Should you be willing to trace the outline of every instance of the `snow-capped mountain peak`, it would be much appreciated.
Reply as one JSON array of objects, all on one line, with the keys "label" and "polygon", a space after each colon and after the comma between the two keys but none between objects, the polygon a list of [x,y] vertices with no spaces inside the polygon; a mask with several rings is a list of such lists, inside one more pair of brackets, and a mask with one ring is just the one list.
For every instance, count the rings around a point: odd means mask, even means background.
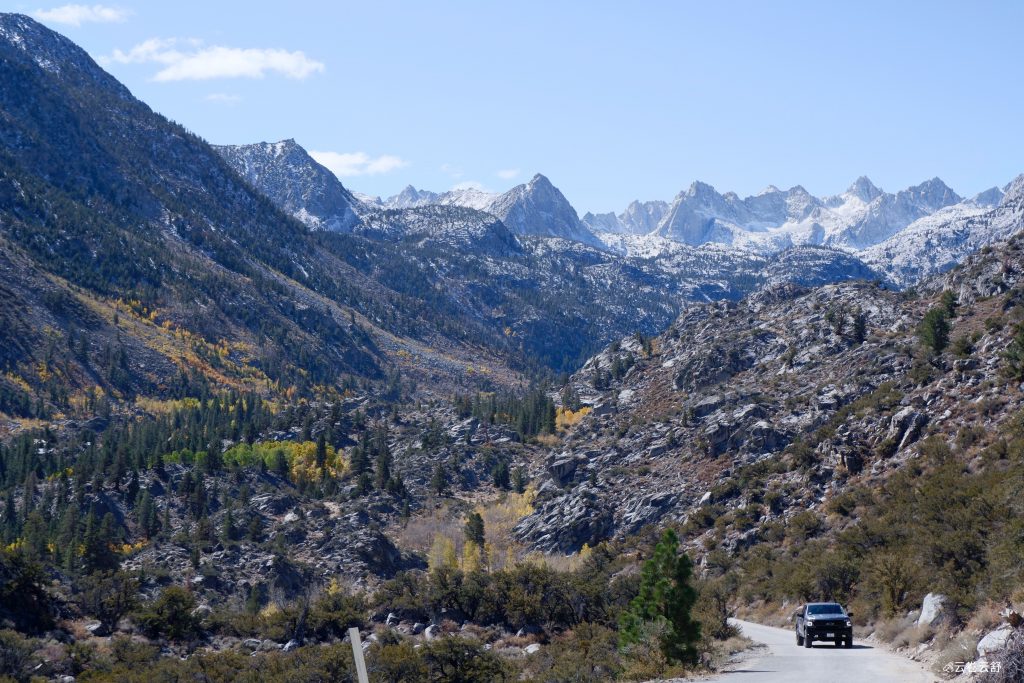
[{"label": "snow-capped mountain peak", "polygon": [[1004,196],[1003,190],[996,186],[993,187],[979,193],[972,197],[969,201],[974,204],[980,206],[994,207],[1000,203]]},{"label": "snow-capped mountain peak", "polygon": [[1024,201],[1024,174],[1019,175],[1005,187],[1003,196],[999,205],[1003,206]]},{"label": "snow-capped mountain peak", "polygon": [[537,173],[528,183],[514,187],[494,199],[486,210],[501,219],[515,234],[560,237],[600,247],[604,245],[579,218],[575,210],[561,192],[544,175]]},{"label": "snow-capped mountain peak", "polygon": [[847,190],[845,194],[859,199],[865,203],[869,203],[879,196],[884,193],[866,176],[859,176],[851,185]]}]

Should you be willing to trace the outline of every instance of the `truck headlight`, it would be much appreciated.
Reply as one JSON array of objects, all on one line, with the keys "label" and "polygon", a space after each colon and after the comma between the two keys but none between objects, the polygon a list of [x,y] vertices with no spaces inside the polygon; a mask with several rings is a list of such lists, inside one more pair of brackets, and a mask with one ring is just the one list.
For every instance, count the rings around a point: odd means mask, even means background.
[{"label": "truck headlight", "polygon": [[846,619],[845,622],[845,626],[848,627],[852,627],[852,622],[850,619]]}]

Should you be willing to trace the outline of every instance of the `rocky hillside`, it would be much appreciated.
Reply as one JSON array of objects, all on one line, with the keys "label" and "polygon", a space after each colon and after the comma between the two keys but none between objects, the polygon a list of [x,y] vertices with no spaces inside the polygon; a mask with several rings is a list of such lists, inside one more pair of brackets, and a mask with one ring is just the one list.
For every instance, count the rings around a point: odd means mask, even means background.
[{"label": "rocky hillside", "polygon": [[[631,534],[646,524],[687,520],[718,498],[742,505],[745,472],[754,467],[783,469],[771,486],[790,491],[761,522],[787,519],[798,509],[812,509],[855,483],[885,476],[916,456],[915,442],[932,434],[953,441],[960,429],[974,429],[995,435],[1022,407],[1016,384],[1007,381],[1004,353],[1014,339],[1024,261],[1018,239],[970,259],[963,267],[922,287],[927,294],[917,299],[866,283],[838,284],[809,289],[790,284],[767,289],[738,303],[724,302],[690,308],[662,335],[652,338],[626,338],[588,361],[569,383],[588,411],[563,448],[548,457],[538,512],[521,523],[516,532],[540,548],[566,551],[611,535]],[[925,354],[918,334],[922,319],[942,299],[953,310],[951,343],[937,358]],[[729,548],[757,539],[758,529],[724,539]],[[970,406],[987,406],[980,414]]]},{"label": "rocky hillside", "polygon": [[304,372],[316,382],[345,375],[380,376],[383,359],[370,338],[338,303],[347,299],[337,277],[341,263],[315,247],[305,227],[282,213],[240,179],[207,144],[147,108],[68,40],[21,15],[0,15],[3,91],[0,95],[0,195],[0,255],[6,268],[3,309],[11,322],[0,331],[7,392],[45,387],[56,402],[66,405],[70,395],[94,387],[110,395],[174,393],[203,380],[234,384],[267,382],[300,383],[293,361],[303,354]]}]

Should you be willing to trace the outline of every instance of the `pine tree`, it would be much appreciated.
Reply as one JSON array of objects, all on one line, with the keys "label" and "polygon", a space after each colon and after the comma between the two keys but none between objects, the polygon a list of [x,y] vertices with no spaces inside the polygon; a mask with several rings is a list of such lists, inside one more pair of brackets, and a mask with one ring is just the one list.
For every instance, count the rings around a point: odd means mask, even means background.
[{"label": "pine tree", "polygon": [[147,491],[143,491],[140,497],[137,509],[137,519],[141,530],[146,539],[151,539],[157,529],[157,514],[152,495]]},{"label": "pine tree", "polygon": [[234,517],[232,508],[228,506],[223,519],[221,533],[221,538],[224,543],[229,545],[237,540],[237,529],[235,525]]},{"label": "pine tree", "polygon": [[442,496],[448,491],[448,477],[443,463],[438,462],[435,467],[430,481],[431,489],[436,495]]},{"label": "pine tree", "polygon": [[508,465],[503,461],[499,461],[494,467],[492,471],[492,477],[495,488],[506,490],[510,487],[510,475]]},{"label": "pine tree", "polygon": [[137,502],[140,488],[138,473],[137,471],[133,471],[126,492],[126,500],[130,506],[135,506]]},{"label": "pine tree", "polygon": [[482,549],[485,541],[485,530],[484,521],[481,515],[477,511],[468,513],[464,527],[464,534],[467,541],[474,543]]},{"label": "pine tree", "polygon": [[667,528],[655,548],[653,556],[643,566],[638,594],[631,602],[628,610],[624,612],[620,622],[620,643],[624,646],[640,643],[644,637],[644,625],[651,624],[661,627],[660,644],[663,653],[668,660],[683,663],[696,663],[698,657],[697,646],[700,636],[700,623],[693,619],[691,613],[697,598],[696,591],[690,582],[692,577],[692,563],[686,555],[678,552],[679,542],[675,533]]},{"label": "pine tree", "polygon": [[919,335],[923,343],[936,355],[941,354],[946,347],[949,340],[950,326],[946,310],[939,307],[933,307],[925,315],[919,328]]},{"label": "pine tree", "polygon": [[851,338],[854,344],[862,344],[867,338],[867,315],[858,307],[854,312],[852,317],[853,321],[851,333]]},{"label": "pine tree", "polygon": [[316,466],[321,473],[325,472],[325,468],[327,460],[327,449],[326,434],[322,431],[317,440],[315,458]]},{"label": "pine tree", "polygon": [[512,474],[512,488],[516,493],[521,494],[525,492],[527,484],[527,476],[525,470],[521,467],[516,467]]},{"label": "pine tree", "polygon": [[939,305],[945,314],[947,318],[952,318],[956,316],[956,311],[959,305],[957,297],[951,290],[945,290],[941,296]]},{"label": "pine tree", "polygon": [[110,549],[113,521],[113,516],[108,513],[110,520],[105,516],[102,524],[97,517],[94,510],[90,510],[85,523],[85,529],[82,539],[81,569],[87,574],[97,570],[110,569],[116,566],[116,559]]},{"label": "pine tree", "polygon": [[15,539],[17,535],[18,523],[17,511],[14,497],[13,490],[8,490],[5,499],[3,523],[3,541],[6,543],[12,543]]}]

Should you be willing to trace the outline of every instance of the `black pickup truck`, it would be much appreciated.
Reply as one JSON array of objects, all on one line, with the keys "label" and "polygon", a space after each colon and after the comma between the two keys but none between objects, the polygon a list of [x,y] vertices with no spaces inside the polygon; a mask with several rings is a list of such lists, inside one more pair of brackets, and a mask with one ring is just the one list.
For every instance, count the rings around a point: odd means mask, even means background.
[{"label": "black pickup truck", "polygon": [[838,603],[808,603],[795,612],[793,616],[795,626],[797,646],[811,648],[814,640],[825,641],[831,641],[838,647],[852,648],[853,639],[851,614],[846,612]]}]

